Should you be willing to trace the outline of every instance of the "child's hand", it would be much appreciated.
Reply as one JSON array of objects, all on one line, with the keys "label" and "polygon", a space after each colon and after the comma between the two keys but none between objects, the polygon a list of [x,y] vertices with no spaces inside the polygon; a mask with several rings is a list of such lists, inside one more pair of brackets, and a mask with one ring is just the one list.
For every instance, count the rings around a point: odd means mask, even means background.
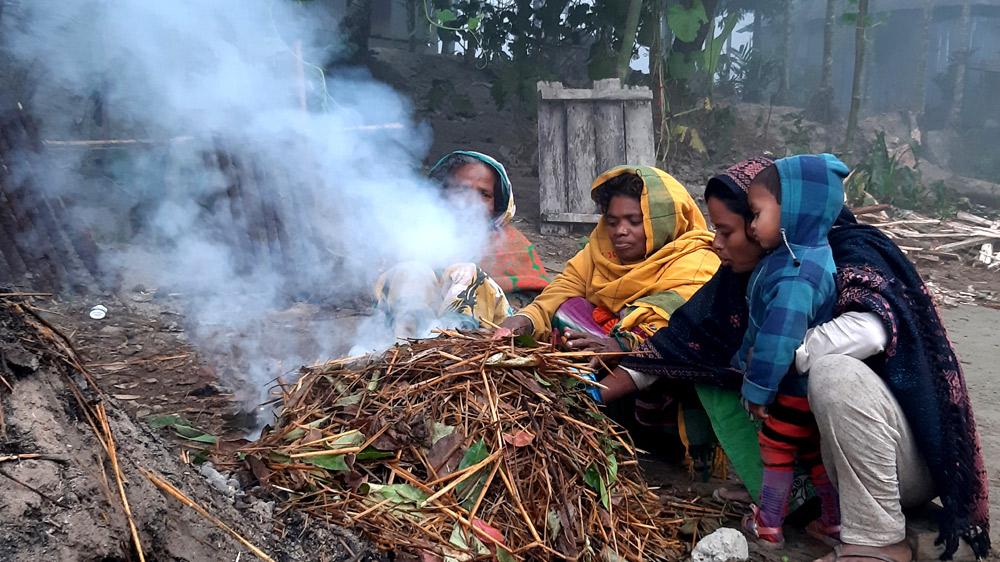
[{"label": "child's hand", "polygon": [[754,418],[762,420],[767,419],[769,416],[767,410],[767,406],[755,404],[750,403],[748,408],[750,413]]}]

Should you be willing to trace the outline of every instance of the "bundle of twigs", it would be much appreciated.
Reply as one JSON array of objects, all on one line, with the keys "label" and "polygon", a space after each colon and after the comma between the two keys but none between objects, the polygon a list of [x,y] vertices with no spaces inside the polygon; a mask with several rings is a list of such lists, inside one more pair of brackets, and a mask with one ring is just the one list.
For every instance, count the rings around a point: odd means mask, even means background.
[{"label": "bundle of twigs", "polygon": [[582,393],[588,354],[559,352],[547,345],[525,348],[484,336],[446,332],[437,338],[396,347],[377,358],[338,361],[306,369],[295,384],[283,387],[283,407],[274,427],[265,429],[261,439],[241,451],[259,482],[284,500],[283,509],[295,509],[343,525],[358,525],[381,549],[417,551],[453,560],[493,557],[499,560],[548,559],[656,560],[677,558],[683,546],[674,536],[682,521],[644,484],[630,439]]}]

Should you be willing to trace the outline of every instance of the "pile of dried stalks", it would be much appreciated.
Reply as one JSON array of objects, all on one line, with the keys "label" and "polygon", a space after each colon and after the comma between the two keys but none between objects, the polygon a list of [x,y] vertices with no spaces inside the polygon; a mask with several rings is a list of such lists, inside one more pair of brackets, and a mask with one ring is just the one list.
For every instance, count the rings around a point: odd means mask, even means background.
[{"label": "pile of dried stalks", "polygon": [[284,501],[283,509],[295,509],[338,524],[359,526],[381,549],[435,555],[451,561],[495,556],[498,560],[547,559],[653,560],[677,558],[684,546],[674,537],[682,521],[645,485],[629,438],[583,394],[579,361],[587,361],[586,353],[561,353],[548,346],[522,348],[482,336],[446,332],[439,337],[391,349],[379,358],[343,360],[307,369],[295,384],[284,387],[283,409],[275,425],[241,453],[259,481]]}]

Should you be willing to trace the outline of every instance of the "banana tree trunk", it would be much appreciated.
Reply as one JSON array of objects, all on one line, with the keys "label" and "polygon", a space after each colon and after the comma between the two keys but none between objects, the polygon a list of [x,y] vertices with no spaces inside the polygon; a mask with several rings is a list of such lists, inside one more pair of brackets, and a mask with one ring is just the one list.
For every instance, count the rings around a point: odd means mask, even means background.
[{"label": "banana tree trunk", "polygon": [[866,27],[868,12],[869,0],[859,0],[855,34],[855,57],[852,84],[852,94],[844,145],[844,150],[850,150],[856,133],[858,119],[862,95],[862,77],[864,66],[866,43]]}]

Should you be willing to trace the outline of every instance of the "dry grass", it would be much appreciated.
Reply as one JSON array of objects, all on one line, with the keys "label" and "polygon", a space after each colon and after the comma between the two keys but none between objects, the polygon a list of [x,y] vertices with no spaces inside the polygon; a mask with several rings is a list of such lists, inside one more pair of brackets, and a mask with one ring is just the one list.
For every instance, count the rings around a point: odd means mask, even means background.
[{"label": "dry grass", "polygon": [[484,336],[446,332],[437,338],[397,347],[376,358],[341,360],[305,369],[296,383],[283,387],[282,409],[274,427],[266,428],[260,440],[240,450],[240,456],[263,486],[280,498],[281,510],[294,509],[334,523],[359,527],[383,550],[425,552],[456,560],[492,555],[501,560],[568,559],[645,560],[678,558],[686,546],[676,538],[685,502],[663,501],[645,484],[630,439],[581,392],[588,353],[560,353],[546,345],[528,349]]}]

